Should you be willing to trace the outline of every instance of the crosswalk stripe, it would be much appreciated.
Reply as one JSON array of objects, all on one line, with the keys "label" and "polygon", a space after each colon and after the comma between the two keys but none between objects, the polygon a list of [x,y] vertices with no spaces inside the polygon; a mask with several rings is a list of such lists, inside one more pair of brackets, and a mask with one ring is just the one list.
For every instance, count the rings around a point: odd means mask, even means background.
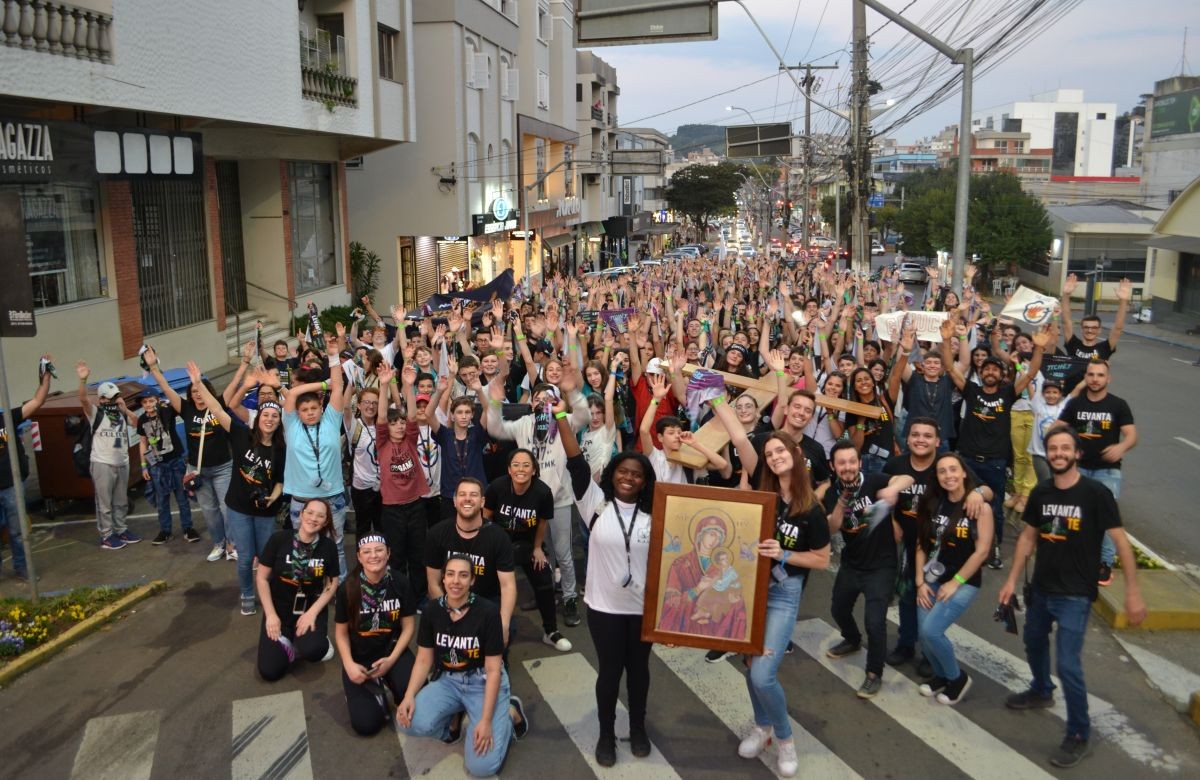
[{"label": "crosswalk stripe", "polygon": [[[1109,702],[1088,693],[1088,707],[1092,730],[1107,743],[1114,745],[1132,759],[1154,769],[1175,771],[1181,767],[1181,758],[1167,753],[1131,724],[1128,718]],[[957,660],[1013,692],[1028,690],[1031,675],[1027,661],[1006,651],[998,646],[957,625],[952,625],[945,634],[954,643]],[[1065,699],[1059,694],[1049,711],[1065,723],[1066,719]],[[899,623],[899,613],[897,607],[891,607],[888,614],[890,622]],[[1052,676],[1053,682],[1061,688],[1061,683],[1056,676]]]},{"label": "crosswalk stripe", "polygon": [[[76,755],[71,775],[72,780],[142,780],[150,777],[153,765],[160,718],[157,711],[146,711],[119,715],[92,718],[87,722],[83,738]],[[114,750],[114,745],[119,745],[119,749]]]},{"label": "crosswalk stripe", "polygon": [[437,739],[406,736],[397,729],[396,732],[409,777],[433,780],[457,780],[468,776],[465,766],[464,755],[464,741],[471,738],[471,723],[464,718],[463,725],[463,739],[453,745],[448,745]]},{"label": "crosswalk stripe", "polygon": [[313,777],[308,747],[304,697],[300,691],[284,693],[239,700],[232,702],[232,755],[231,772],[233,780],[309,780]]},{"label": "crosswalk stripe", "polygon": [[[594,688],[597,673],[580,653],[570,653],[564,655],[525,661],[524,666],[586,762],[598,778],[673,780],[680,777],[653,743],[650,756],[635,760],[628,751],[628,743],[618,738],[617,748],[618,756],[616,766],[609,768],[602,767],[595,762],[594,751],[599,735]],[[618,737],[628,733],[628,711],[618,701],[615,730]]]},{"label": "crosswalk stripe", "polygon": [[[919,695],[915,683],[893,670],[884,669],[882,690],[869,701],[923,742],[972,778],[981,779],[1009,780],[1013,777],[1029,778],[1050,778],[1049,774],[966,717],[951,707],[938,704]],[[798,623],[793,635],[795,644],[852,688],[857,688],[863,677],[862,667],[855,663],[833,662],[824,652],[837,636],[836,630],[822,619],[809,619]]]},{"label": "crosswalk stripe", "polygon": [[[654,652],[674,673],[712,712],[724,725],[741,738],[754,722],[753,711],[746,688],[745,676],[732,665],[724,661],[714,664],[705,663],[703,651],[689,648],[668,648],[662,645],[655,645]],[[862,777],[793,719],[789,718],[801,767],[805,775],[840,780],[855,780]],[[760,761],[774,772],[776,754],[773,748],[760,754]]]}]

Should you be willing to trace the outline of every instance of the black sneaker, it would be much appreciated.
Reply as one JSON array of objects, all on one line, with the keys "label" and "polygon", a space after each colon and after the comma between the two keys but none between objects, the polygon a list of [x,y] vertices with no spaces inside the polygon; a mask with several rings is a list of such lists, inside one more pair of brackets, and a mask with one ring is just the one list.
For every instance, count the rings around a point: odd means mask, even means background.
[{"label": "black sneaker", "polygon": [[834,659],[837,659],[845,657],[861,650],[861,644],[857,642],[851,642],[847,640],[843,640],[827,650],[827,656]]},{"label": "black sneaker", "polygon": [[1111,584],[1113,580],[1112,566],[1105,563],[1101,563],[1099,569],[1097,580],[1097,584],[1100,586],[1107,586]]},{"label": "black sneaker", "polygon": [[448,730],[448,735],[441,740],[448,745],[453,745],[462,739],[463,735],[463,727],[464,714],[460,712],[452,716]]},{"label": "black sneaker", "polygon": [[514,722],[513,729],[513,735],[515,740],[519,741],[525,737],[529,731],[529,721],[520,698],[513,695],[510,699],[510,705],[516,712],[520,719],[520,723]]},{"label": "black sneaker", "polygon": [[919,686],[919,693],[924,697],[933,697],[946,688],[948,682],[945,678],[938,676],[934,676],[928,682],[924,683]]},{"label": "black sneaker", "polygon": [[603,767],[611,767],[615,765],[616,761],[616,741],[614,735],[601,734],[597,743],[594,754],[597,763]]},{"label": "black sneaker", "polygon": [[886,659],[887,666],[897,667],[913,659],[915,655],[915,648],[897,645],[889,654]]},{"label": "black sneaker", "polygon": [[867,674],[861,686],[857,691],[858,698],[867,699],[872,698],[881,691],[882,680],[881,676]]},{"label": "black sneaker", "polygon": [[166,531],[160,531],[151,542],[152,545],[161,545],[170,541],[173,537],[171,533]]},{"label": "black sneaker", "polygon": [[971,685],[971,679],[966,672],[960,672],[959,677],[955,680],[948,683],[943,691],[937,695],[937,699],[940,703],[953,706],[960,702]]},{"label": "black sneaker", "polygon": [[1001,557],[1000,545],[994,546],[991,558],[988,560],[987,565],[990,569],[998,570],[1003,568],[1003,563]]},{"label": "black sneaker", "polygon": [[634,756],[640,758],[644,758],[650,755],[651,749],[651,745],[644,724],[640,725],[630,725],[630,741],[631,751]]},{"label": "black sneaker", "polygon": [[577,598],[564,599],[563,606],[563,610],[564,622],[567,627],[575,627],[579,625],[581,621],[579,614]]},{"label": "black sneaker", "polygon": [[193,528],[188,528],[183,531],[183,538],[186,542],[191,543],[199,542],[201,538],[200,534]]},{"label": "black sneaker", "polygon": [[793,641],[789,641],[785,651],[785,655],[790,655],[794,653],[796,649],[796,645]]},{"label": "black sneaker", "polygon": [[705,661],[709,663],[717,663],[734,654],[730,652],[719,650],[709,650],[705,656]]},{"label": "black sneaker", "polygon": [[928,679],[934,677],[934,671],[931,662],[926,658],[923,657],[917,666],[917,672],[918,676],[924,679]]},{"label": "black sneaker", "polygon": [[1049,760],[1052,765],[1062,768],[1070,768],[1075,766],[1091,753],[1088,740],[1073,736],[1067,736]]},{"label": "black sneaker", "polygon": [[1053,706],[1054,700],[1053,694],[1040,694],[1031,690],[1027,690],[1022,692],[1013,694],[1007,697],[1005,703],[1008,708],[1016,710],[1043,709]]}]

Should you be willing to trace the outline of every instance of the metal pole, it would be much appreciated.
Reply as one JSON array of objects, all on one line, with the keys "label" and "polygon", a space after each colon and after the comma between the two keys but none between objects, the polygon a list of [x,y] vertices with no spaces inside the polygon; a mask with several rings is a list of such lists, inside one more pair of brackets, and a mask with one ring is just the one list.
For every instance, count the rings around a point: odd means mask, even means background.
[{"label": "metal pole", "polygon": [[869,185],[866,159],[867,153],[868,125],[866,6],[859,0],[855,0],[853,7],[853,81],[854,89],[852,105],[853,181],[854,193],[852,227],[852,246],[851,267],[862,271],[865,265],[864,246],[868,214],[866,200],[869,190]]},{"label": "metal pole", "polygon": [[531,255],[531,245],[528,224],[528,201],[529,187],[523,187],[521,210],[521,216],[524,241],[525,271],[524,270],[523,284],[528,285],[528,281],[530,273]]},{"label": "metal pole", "polygon": [[809,248],[809,224],[811,217],[810,201],[812,156],[811,147],[811,131],[810,116],[811,104],[812,70],[811,65],[806,65],[805,86],[805,117],[804,134],[805,138],[804,185],[804,206],[802,234],[802,248],[806,253]]},{"label": "metal pole", "polygon": [[0,403],[4,408],[3,415],[5,430],[8,435],[7,447],[9,463],[13,479],[14,501],[17,507],[19,526],[22,532],[28,579],[32,594],[31,599],[33,603],[38,603],[39,596],[31,535],[31,528],[26,508],[24,487],[21,475],[17,448],[19,444],[19,435],[16,427],[9,394],[3,354],[2,339],[0,339]]},{"label": "metal pole", "polygon": [[974,59],[973,49],[967,48],[959,52],[958,60],[963,66],[959,138],[958,175],[955,205],[955,218],[953,238],[953,267],[951,285],[956,294],[961,295],[967,248],[967,231],[969,214],[970,158],[972,139],[971,126],[973,65]]},{"label": "metal pole", "polygon": [[837,247],[840,249],[842,244],[841,237],[841,215],[840,208],[841,200],[840,196],[841,188],[841,182],[839,180],[835,182],[835,238]]}]

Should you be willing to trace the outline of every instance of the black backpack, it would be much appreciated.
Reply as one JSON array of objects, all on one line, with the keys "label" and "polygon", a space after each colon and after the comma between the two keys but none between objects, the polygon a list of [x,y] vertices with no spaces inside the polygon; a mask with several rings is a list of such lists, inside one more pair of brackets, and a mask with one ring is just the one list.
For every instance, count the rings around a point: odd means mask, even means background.
[{"label": "black backpack", "polygon": [[76,473],[82,477],[90,477],[90,458],[95,433],[103,419],[102,415],[98,410],[91,426],[86,423],[86,418],[78,415],[68,416],[65,420],[65,428],[67,435],[77,437],[71,453],[72,460]]}]

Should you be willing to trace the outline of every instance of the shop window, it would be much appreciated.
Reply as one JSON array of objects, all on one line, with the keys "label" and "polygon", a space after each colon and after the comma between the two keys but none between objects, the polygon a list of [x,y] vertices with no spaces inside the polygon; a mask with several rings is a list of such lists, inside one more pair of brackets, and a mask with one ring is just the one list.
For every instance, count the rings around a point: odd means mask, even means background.
[{"label": "shop window", "polygon": [[0,191],[18,193],[24,220],[25,238],[35,307],[42,309],[105,296],[98,238],[98,199],[96,185],[80,183],[6,185]]},{"label": "shop window", "polygon": [[328,163],[288,163],[291,200],[291,220],[294,280],[297,293],[303,293],[336,285],[339,280],[339,244],[335,227],[337,208],[333,184],[333,165]]}]

